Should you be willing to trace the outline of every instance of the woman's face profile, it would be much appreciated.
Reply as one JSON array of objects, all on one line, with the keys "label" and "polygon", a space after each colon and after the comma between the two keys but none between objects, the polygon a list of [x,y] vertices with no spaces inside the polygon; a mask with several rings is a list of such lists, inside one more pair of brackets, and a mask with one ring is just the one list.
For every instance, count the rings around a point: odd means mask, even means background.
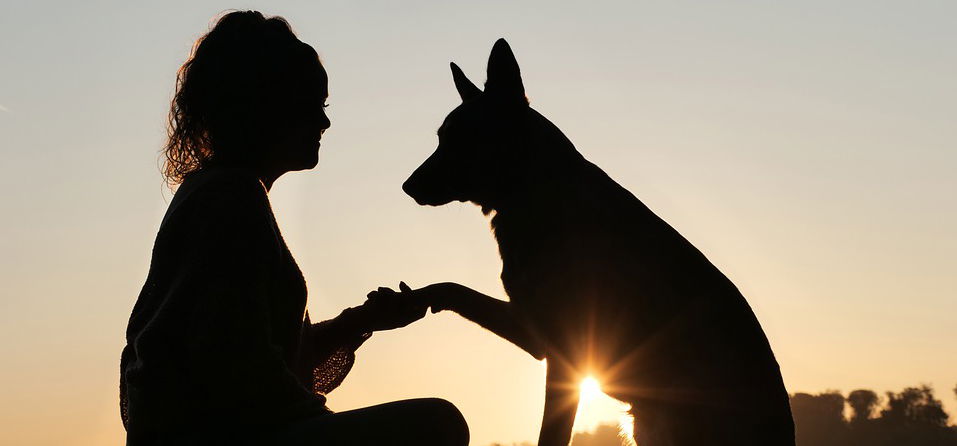
[{"label": "woman's face profile", "polygon": [[328,78],[324,69],[317,59],[307,75],[301,77],[300,85],[292,88],[289,97],[283,99],[285,110],[276,110],[278,133],[275,139],[276,143],[272,150],[272,160],[276,163],[275,168],[282,171],[292,171],[312,169],[318,164],[321,137],[331,123],[325,112],[326,101],[328,97]]}]

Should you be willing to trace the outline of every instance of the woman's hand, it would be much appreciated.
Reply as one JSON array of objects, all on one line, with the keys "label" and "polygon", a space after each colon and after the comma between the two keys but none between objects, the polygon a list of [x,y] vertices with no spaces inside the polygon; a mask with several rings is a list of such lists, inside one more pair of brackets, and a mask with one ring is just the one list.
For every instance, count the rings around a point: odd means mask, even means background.
[{"label": "woman's hand", "polygon": [[429,304],[422,295],[412,291],[405,283],[400,282],[400,293],[386,287],[381,287],[367,295],[368,299],[359,309],[363,312],[364,318],[370,330],[375,331],[389,330],[406,326],[424,317]]}]

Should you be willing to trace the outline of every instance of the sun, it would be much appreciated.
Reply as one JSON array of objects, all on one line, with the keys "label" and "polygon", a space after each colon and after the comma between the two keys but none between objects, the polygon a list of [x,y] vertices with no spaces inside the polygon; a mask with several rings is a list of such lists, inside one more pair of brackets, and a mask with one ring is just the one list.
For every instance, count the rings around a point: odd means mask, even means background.
[{"label": "sun", "polygon": [[593,376],[588,376],[583,379],[580,384],[580,398],[584,401],[590,401],[602,395],[601,387],[598,381]]},{"label": "sun", "polygon": [[632,429],[634,421],[629,414],[630,406],[620,401],[605,395],[601,388],[600,382],[593,376],[586,376],[579,384],[580,395],[573,432],[592,432],[598,425],[613,423],[617,419],[620,433],[626,438],[622,439],[628,441],[624,443],[630,446],[636,446],[632,439]]}]

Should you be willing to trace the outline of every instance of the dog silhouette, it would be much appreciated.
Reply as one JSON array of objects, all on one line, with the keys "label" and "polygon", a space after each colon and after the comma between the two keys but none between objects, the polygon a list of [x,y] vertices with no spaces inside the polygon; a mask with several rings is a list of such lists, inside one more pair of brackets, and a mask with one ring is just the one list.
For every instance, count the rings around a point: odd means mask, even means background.
[{"label": "dog silhouette", "polygon": [[794,445],[794,429],[786,390],[769,342],[748,303],[732,282],[694,246],[629,192],[582,156],[558,128],[529,106],[516,59],[505,40],[499,39],[491,49],[484,91],[475,86],[453,62],[451,69],[462,103],[449,113],[438,132],[439,146],[402,186],[419,204],[438,206],[454,201],[474,202],[489,216],[503,264],[501,278],[510,301],[505,303],[452,283],[426,287],[436,296],[433,311],[451,309],[476,322],[538,357],[547,359],[546,394],[539,445],[568,445],[578,400],[578,382],[589,373],[601,378],[604,393],[632,405],[635,438],[641,446]]}]

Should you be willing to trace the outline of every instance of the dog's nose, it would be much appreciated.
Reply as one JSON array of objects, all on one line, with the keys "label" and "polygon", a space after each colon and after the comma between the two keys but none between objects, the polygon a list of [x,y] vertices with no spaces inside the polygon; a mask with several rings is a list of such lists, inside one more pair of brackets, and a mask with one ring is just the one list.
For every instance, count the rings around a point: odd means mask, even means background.
[{"label": "dog's nose", "polygon": [[427,188],[423,188],[423,176],[420,172],[421,168],[415,171],[402,185],[402,190],[418,204],[423,205],[429,204],[427,197]]},{"label": "dog's nose", "polygon": [[407,180],[403,182],[402,186],[402,190],[409,196],[415,199],[417,195],[413,192],[416,190],[415,183],[416,183],[415,178],[416,176],[414,172]]}]

